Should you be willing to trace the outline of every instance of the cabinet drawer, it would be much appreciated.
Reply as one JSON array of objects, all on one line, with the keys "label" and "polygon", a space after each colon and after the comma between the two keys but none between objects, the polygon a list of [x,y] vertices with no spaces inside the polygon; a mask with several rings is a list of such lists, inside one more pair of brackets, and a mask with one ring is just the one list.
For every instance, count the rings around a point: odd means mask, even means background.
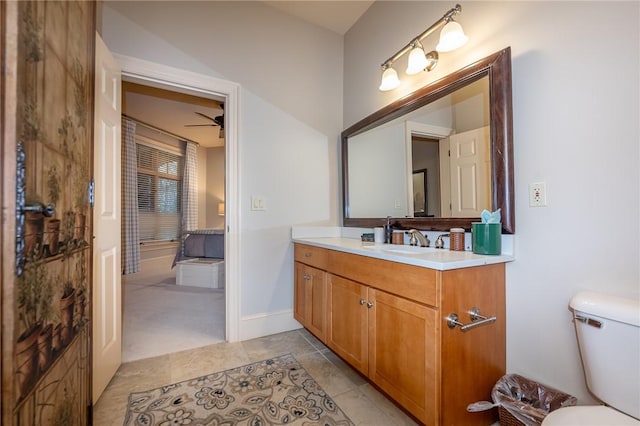
[{"label": "cabinet drawer", "polygon": [[332,250],[328,250],[328,258],[329,272],[336,275],[342,276],[378,289],[424,304],[437,307],[437,271],[432,269],[356,255]]},{"label": "cabinet drawer", "polygon": [[320,269],[326,269],[327,265],[327,257],[328,250],[322,248],[301,244],[294,244],[294,257],[296,261],[312,266],[316,267]]}]

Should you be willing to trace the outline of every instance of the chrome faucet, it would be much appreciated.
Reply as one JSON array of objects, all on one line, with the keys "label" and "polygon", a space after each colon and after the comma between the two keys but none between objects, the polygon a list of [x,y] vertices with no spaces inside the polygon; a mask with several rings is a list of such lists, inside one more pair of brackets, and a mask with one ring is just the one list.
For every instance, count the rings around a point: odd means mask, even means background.
[{"label": "chrome faucet", "polygon": [[411,236],[410,241],[410,245],[418,245],[418,241],[421,247],[429,247],[430,245],[430,240],[424,235],[419,231],[415,229],[411,229],[406,232]]},{"label": "chrome faucet", "polygon": [[435,242],[435,248],[440,249],[444,248],[444,242],[443,237],[450,237],[450,234],[446,233],[448,234],[442,234],[438,236]]}]

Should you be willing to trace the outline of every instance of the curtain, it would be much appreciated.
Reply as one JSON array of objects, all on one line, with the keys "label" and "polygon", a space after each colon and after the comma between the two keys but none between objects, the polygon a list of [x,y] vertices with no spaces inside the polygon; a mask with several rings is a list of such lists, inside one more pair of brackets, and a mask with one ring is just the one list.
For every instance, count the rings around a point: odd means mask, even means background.
[{"label": "curtain", "polygon": [[193,142],[186,142],[183,182],[182,201],[182,232],[196,230],[198,227],[198,204],[197,159],[197,144]]},{"label": "curtain", "polygon": [[131,274],[139,271],[140,267],[140,256],[139,239],[138,218],[137,163],[135,135],[136,129],[136,123],[123,117],[122,122],[122,216],[122,235],[123,239],[122,250],[122,256],[123,274]]}]

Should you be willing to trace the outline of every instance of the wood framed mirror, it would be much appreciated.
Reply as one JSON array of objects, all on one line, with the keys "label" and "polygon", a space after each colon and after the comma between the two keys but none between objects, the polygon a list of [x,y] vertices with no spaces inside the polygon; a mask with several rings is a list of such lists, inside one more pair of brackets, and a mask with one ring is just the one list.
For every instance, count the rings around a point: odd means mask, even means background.
[{"label": "wood framed mirror", "polygon": [[[356,123],[342,132],[343,226],[356,227],[371,227],[382,226],[387,216],[391,216],[393,226],[399,229],[412,229],[446,231],[454,227],[460,227],[470,231],[472,222],[481,221],[479,214],[473,213],[462,217],[444,212],[444,206],[448,203],[443,195],[436,204],[429,201],[428,205],[435,205],[436,213],[427,212],[425,217],[414,216],[412,183],[413,168],[410,159],[411,155],[410,132],[412,116],[439,103],[451,103],[450,98],[480,82],[486,85],[486,127],[488,131],[487,142],[487,184],[489,188],[485,205],[472,200],[468,204],[475,204],[476,211],[485,208],[491,212],[501,208],[502,232],[506,234],[515,234],[513,171],[513,151],[511,57],[510,48],[508,47],[450,74],[388,105]],[[396,191],[395,199],[386,201],[388,207],[363,209],[358,203],[362,200],[374,200],[381,198],[387,186]],[[383,131],[375,138],[382,140],[383,152],[379,157],[384,164],[377,164],[371,154],[375,145],[364,136],[373,132]],[[457,134],[457,130],[440,126],[429,126],[449,135]],[[396,168],[401,172],[389,173],[396,167],[387,167],[395,158],[395,162],[404,162]],[[354,170],[368,168],[372,170],[361,176],[356,176]],[[391,135],[399,133],[398,128],[405,134],[399,139]],[[365,189],[364,182],[378,180]],[[434,192],[430,185],[429,194]],[[429,186],[433,180],[430,175]]]}]

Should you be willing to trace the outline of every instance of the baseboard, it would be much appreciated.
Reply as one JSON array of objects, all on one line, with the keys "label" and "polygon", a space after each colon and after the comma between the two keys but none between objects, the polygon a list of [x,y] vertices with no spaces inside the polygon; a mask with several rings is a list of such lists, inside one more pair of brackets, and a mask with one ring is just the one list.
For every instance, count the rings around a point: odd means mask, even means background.
[{"label": "baseboard", "polygon": [[293,317],[293,310],[284,310],[279,312],[259,314],[250,316],[242,317],[240,325],[240,341],[247,340],[302,328],[301,326]]}]

